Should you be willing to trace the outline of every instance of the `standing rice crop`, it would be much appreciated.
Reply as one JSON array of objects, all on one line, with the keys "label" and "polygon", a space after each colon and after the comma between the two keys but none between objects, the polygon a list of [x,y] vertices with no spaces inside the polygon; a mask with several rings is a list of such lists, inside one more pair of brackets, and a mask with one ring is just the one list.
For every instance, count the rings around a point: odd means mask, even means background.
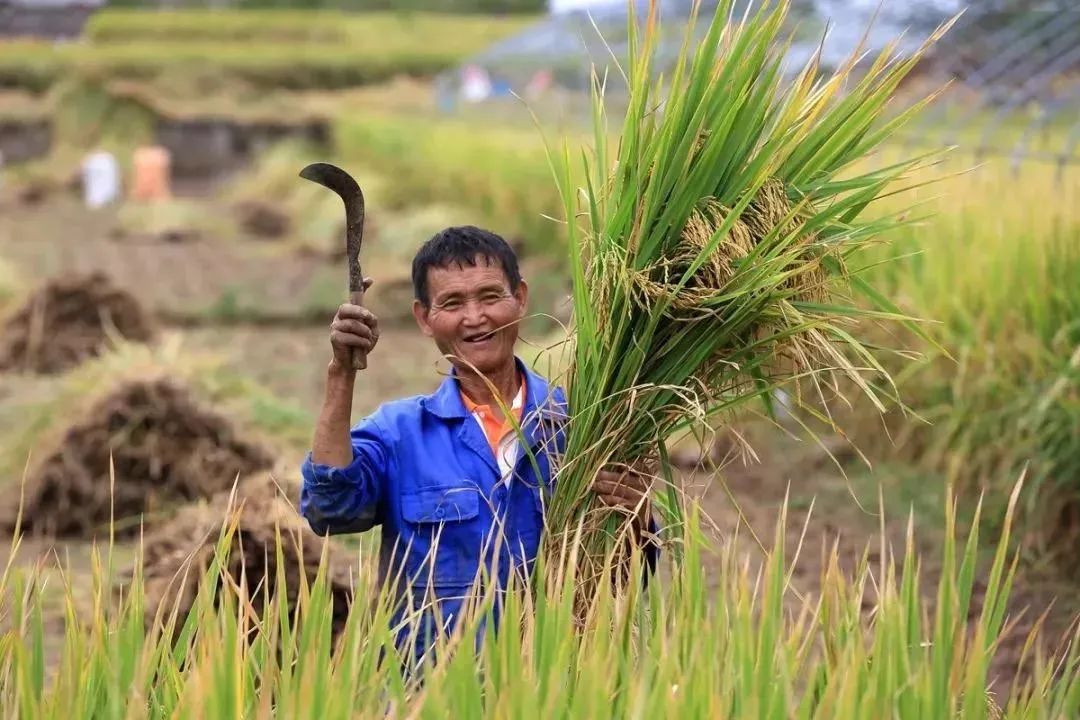
[{"label": "standing rice crop", "polygon": [[[628,29],[628,108],[615,149],[611,149],[604,103],[605,78],[594,82],[594,147],[583,156],[585,187],[576,187],[569,152],[550,154],[564,203],[573,279],[575,350],[567,384],[570,413],[567,447],[548,506],[549,541],[555,548],[565,542],[565,534],[584,528],[582,586],[589,587],[616,537],[626,526],[589,491],[598,470],[612,463],[664,463],[663,441],[675,431],[760,400],[768,404],[772,389],[794,380],[799,398],[804,384],[823,400],[840,379],[848,380],[882,407],[875,386],[890,386],[873,353],[848,330],[855,317],[902,320],[886,300],[846,269],[846,258],[901,221],[895,215],[865,219],[863,210],[927,156],[868,171],[853,166],[881,145],[927,101],[893,113],[889,101],[899,83],[946,28],[940,28],[917,53],[901,58],[891,45],[869,63],[856,56],[830,75],[823,75],[815,57],[794,73],[785,73],[782,30],[789,7],[787,0],[761,2],[741,17],[732,16],[734,1],[720,2],[703,36],[695,35],[693,18],[671,77],[656,77],[659,31],[655,2],[641,26],[632,13]],[[669,524],[679,520],[677,492],[672,488],[659,499]],[[871,301],[871,310],[854,298],[861,293]]]},{"label": "standing rice crop", "polygon": [[928,348],[923,362],[907,363],[896,375],[898,390],[913,413],[888,416],[888,433],[881,432],[879,423],[865,423],[867,431],[856,438],[860,446],[875,457],[893,459],[920,469],[919,482],[926,482],[927,474],[973,495],[986,491],[989,514],[1001,519],[1008,494],[1007,478],[1027,469],[1028,491],[1022,501],[1024,531],[1017,534],[1031,553],[1025,560],[1056,559],[1069,571],[1080,567],[1075,551],[1080,535],[1080,282],[1080,211],[1080,172],[1058,173],[1054,165],[1031,160],[1015,176],[1005,160],[978,164],[961,152],[951,158],[950,167],[927,169],[926,176],[943,179],[929,192],[918,190],[913,196],[933,212],[928,222],[899,229],[886,245],[872,248],[861,262],[872,267],[874,285],[910,312],[936,321],[926,330],[938,348]]},{"label": "standing rice crop", "polygon": [[[980,563],[977,519],[965,543],[958,534],[953,503],[949,503],[940,579],[928,582],[910,526],[902,557],[882,539],[879,564],[864,553],[853,575],[843,570],[835,547],[826,555],[820,594],[798,598],[790,584],[795,562],[784,554],[782,515],[775,548],[760,564],[743,562],[733,542],[725,545],[707,572],[704,548],[687,535],[686,561],[677,567],[670,581],[598,595],[591,622],[579,629],[573,613],[573,576],[499,598],[488,591],[451,636],[437,638],[437,662],[426,666],[422,682],[401,672],[391,620],[392,593],[377,581],[375,563],[362,553],[355,563],[352,608],[340,635],[334,635],[337,605],[327,543],[317,566],[289,581],[283,568],[289,548],[304,541],[283,522],[266,553],[276,553],[276,577],[233,576],[228,570],[236,546],[237,512],[221,508],[226,520],[189,612],[178,614],[166,600],[147,627],[149,578],[138,558],[123,593],[114,592],[114,547],[93,550],[90,578],[77,578],[69,561],[50,577],[52,561],[44,558],[29,568],[10,562],[0,573],[0,716],[24,718],[425,718],[767,718],[812,720],[866,718],[1075,718],[1080,712],[1080,634],[1041,639],[1038,624],[1025,639],[1025,675],[1011,683],[990,661],[1013,620],[1008,603],[1016,572],[1007,550],[1009,521],[990,562]],[[477,636],[497,601],[501,606],[502,630]],[[981,608],[975,600],[975,583],[986,582]],[[698,515],[691,511],[685,530],[693,531]]]}]

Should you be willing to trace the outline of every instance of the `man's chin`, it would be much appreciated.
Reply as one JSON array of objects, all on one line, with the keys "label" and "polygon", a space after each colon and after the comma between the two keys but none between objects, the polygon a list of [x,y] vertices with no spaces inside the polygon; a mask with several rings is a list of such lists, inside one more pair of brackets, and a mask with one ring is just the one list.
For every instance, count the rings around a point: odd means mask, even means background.
[{"label": "man's chin", "polygon": [[460,348],[456,354],[458,361],[459,369],[475,371],[484,374],[502,370],[508,363],[513,362],[513,353],[500,350],[487,351],[468,348]]}]

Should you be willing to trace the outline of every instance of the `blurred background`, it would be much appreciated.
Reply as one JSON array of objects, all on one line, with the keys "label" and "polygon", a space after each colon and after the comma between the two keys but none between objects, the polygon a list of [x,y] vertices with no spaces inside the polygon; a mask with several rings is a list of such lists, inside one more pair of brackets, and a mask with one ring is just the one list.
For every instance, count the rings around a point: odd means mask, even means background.
[{"label": "blurred background", "polygon": [[[517,247],[534,295],[523,354],[533,357],[559,337],[569,316],[561,211],[543,140],[583,143],[590,133],[590,69],[608,73],[607,99],[616,130],[622,91],[617,62],[626,55],[627,3],[580,0],[219,0],[208,2],[118,0],[0,0],[0,314],[0,482],[15,487],[32,457],[55,458],[74,428],[96,427],[91,403],[120,379],[154,368],[188,383],[194,396],[270,445],[282,476],[296,475],[321,397],[329,320],[346,295],[342,208],[337,196],[296,176],[307,162],[328,159],[355,174],[369,204],[361,262],[376,282],[369,300],[386,329],[357,392],[357,418],[385,399],[431,390],[438,381],[436,352],[411,324],[409,262],[418,245],[446,225],[472,223],[498,230]],[[687,486],[700,497],[723,535],[743,517],[765,537],[786,491],[803,519],[816,498],[809,543],[841,537],[854,550],[879,533],[878,499],[901,527],[908,511],[924,526],[931,574],[943,499],[950,488],[961,496],[966,518],[982,492],[991,523],[1000,523],[1012,484],[1025,475],[1020,548],[1026,575],[1019,605],[1059,598],[1052,622],[1066,623],[1080,590],[1080,190],[1080,10],[1072,0],[792,0],[788,57],[795,68],[819,51],[823,71],[842,63],[861,45],[863,64],[888,47],[909,55],[938,25],[963,14],[896,94],[896,113],[940,90],[878,161],[954,148],[882,205],[911,213],[912,222],[862,262],[868,280],[903,311],[925,319],[925,338],[876,329],[905,408],[838,407],[836,413],[848,435],[827,434],[824,448],[807,441],[794,423],[738,422],[737,432],[754,440],[757,458],[732,458],[729,427],[706,442],[688,439],[675,449]],[[678,54],[691,2],[659,2],[668,58]],[[45,499],[37,512],[79,512],[61,493]],[[102,326],[131,342],[109,351]],[[799,581],[813,585],[819,570],[810,557]]]}]

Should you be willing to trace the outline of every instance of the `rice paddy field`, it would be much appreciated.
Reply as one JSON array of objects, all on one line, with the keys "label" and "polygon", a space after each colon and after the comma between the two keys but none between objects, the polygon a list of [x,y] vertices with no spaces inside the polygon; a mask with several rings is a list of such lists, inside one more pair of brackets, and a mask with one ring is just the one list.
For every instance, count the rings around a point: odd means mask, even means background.
[{"label": "rice paddy field", "polygon": [[[787,112],[766,93],[745,95],[773,124],[738,106],[687,69],[686,113],[707,106],[727,132],[693,136],[693,150],[678,152],[678,102],[660,118],[634,125],[618,114],[605,126],[551,124],[507,108],[448,117],[434,108],[429,75],[522,25],[528,18],[105,11],[92,20],[83,43],[61,49],[0,41],[0,101],[54,120],[61,140],[43,158],[3,168],[0,176],[0,523],[5,567],[0,575],[0,708],[4,717],[644,717],[665,715],[708,718],[1080,718],[1080,169],[1032,161],[975,161],[963,146],[929,159],[883,136],[875,145],[871,90],[862,114],[809,89],[800,97],[820,113]],[[329,159],[355,173],[369,203],[363,260],[383,334],[354,399],[357,420],[384,401],[431,391],[449,366],[411,320],[409,264],[418,245],[445,225],[473,223],[501,231],[521,254],[523,274],[531,282],[519,355],[567,384],[587,408],[610,403],[625,445],[665,420],[664,488],[656,497],[668,531],[660,568],[646,585],[611,583],[625,569],[635,574],[643,559],[636,554],[596,558],[582,500],[557,509],[567,532],[552,532],[538,568],[526,584],[499,594],[479,577],[455,635],[440,638],[422,666],[405,670],[399,661],[390,589],[377,581],[377,539],[315,536],[297,513],[300,462],[310,444],[328,359],[327,326],[345,293],[339,200],[295,175],[309,160]],[[82,152],[102,142],[116,153],[130,179],[130,149],[148,137],[161,117],[237,117],[284,107],[328,118],[333,150],[284,139],[214,177],[176,178],[170,200],[148,204],[125,199],[101,209],[85,208],[73,178]],[[755,285],[727,265],[708,264],[711,251],[778,274],[768,321],[717,336],[723,314],[678,315],[752,297]],[[620,387],[612,357],[658,386],[719,386],[718,402],[688,392],[650,399],[643,383],[629,404],[585,381]],[[673,379],[703,342],[742,349],[746,377],[715,366],[712,375]],[[685,169],[736,156],[756,131],[772,152],[735,162],[712,190],[716,205],[680,201],[716,178]],[[767,46],[771,25],[754,25],[729,80],[752,82],[756,43]],[[816,384],[814,330],[846,335]],[[701,232],[677,235],[681,254],[665,261],[662,226],[674,213]],[[628,337],[681,349],[669,366],[637,357]],[[765,232],[758,192],[790,182],[787,198]],[[583,433],[566,477],[586,476],[599,442]],[[830,257],[860,281],[821,299]],[[720,287],[706,285],[686,254],[687,237]],[[204,58],[217,68],[209,85],[199,85]],[[754,238],[759,250],[738,250],[739,232]],[[640,237],[640,244],[604,244],[606,238]],[[491,631],[495,611],[509,630]]]},{"label": "rice paddy field", "polygon": [[429,76],[452,66],[474,52],[526,25],[528,16],[498,18],[426,13],[366,13],[358,15],[328,12],[309,13],[280,11],[246,12],[223,21],[213,12],[134,13],[121,11],[104,13],[92,19],[82,42],[61,45],[32,41],[9,41],[0,45],[0,87],[20,88],[37,93],[46,91],[59,79],[75,76],[103,79],[155,80],[166,76],[168,84],[233,83],[264,89],[342,88],[386,81],[397,75]]}]

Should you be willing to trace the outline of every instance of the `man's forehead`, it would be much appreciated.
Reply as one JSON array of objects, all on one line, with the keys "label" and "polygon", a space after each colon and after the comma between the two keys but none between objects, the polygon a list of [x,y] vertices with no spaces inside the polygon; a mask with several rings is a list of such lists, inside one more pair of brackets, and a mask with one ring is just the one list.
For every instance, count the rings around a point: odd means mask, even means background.
[{"label": "man's forehead", "polygon": [[505,273],[498,261],[479,255],[475,260],[476,265],[471,265],[454,262],[444,266],[434,266],[428,269],[428,279],[432,289],[437,291],[441,289],[465,284],[472,285],[479,283],[490,283],[507,284]]}]

